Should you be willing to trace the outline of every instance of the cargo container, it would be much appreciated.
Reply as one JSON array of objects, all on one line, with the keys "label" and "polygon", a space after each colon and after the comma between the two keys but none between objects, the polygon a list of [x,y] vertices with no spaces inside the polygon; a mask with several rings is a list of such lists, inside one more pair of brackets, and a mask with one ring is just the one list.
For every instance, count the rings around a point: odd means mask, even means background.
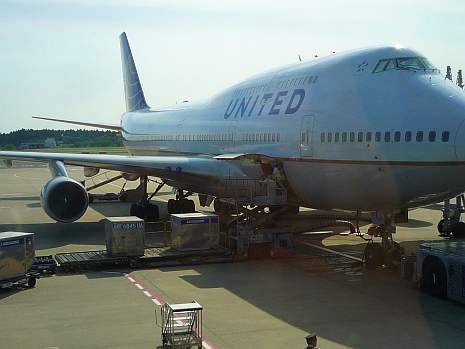
[{"label": "cargo container", "polygon": [[184,214],[171,214],[171,244],[173,248],[180,250],[191,250],[210,249],[219,245],[219,219],[217,215],[205,213],[186,213]]},{"label": "cargo container", "polygon": [[0,282],[4,283],[10,280],[25,278],[33,263],[35,255],[34,242],[34,233],[12,232],[0,232]]},{"label": "cargo container", "polygon": [[145,235],[145,223],[141,218],[130,216],[128,217],[107,217],[105,220],[105,232],[107,253],[111,256],[140,256],[144,255],[144,251],[145,243],[144,239]]}]

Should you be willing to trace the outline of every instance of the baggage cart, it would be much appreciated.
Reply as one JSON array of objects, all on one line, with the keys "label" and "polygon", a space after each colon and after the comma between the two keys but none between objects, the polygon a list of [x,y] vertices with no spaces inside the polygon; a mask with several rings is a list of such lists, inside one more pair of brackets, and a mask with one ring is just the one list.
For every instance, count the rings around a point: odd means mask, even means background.
[{"label": "baggage cart", "polygon": [[16,286],[25,286],[34,287],[36,283],[36,279],[39,275],[36,273],[31,271],[35,255],[34,242],[34,233],[12,232],[0,232],[0,288]]},{"label": "baggage cart", "polygon": [[198,302],[192,301],[194,302],[182,304],[171,304],[165,303],[162,307],[161,311],[162,327],[162,340],[163,346],[168,345],[172,348],[191,348],[192,346],[196,346],[200,349],[202,348],[202,312],[203,308]]}]

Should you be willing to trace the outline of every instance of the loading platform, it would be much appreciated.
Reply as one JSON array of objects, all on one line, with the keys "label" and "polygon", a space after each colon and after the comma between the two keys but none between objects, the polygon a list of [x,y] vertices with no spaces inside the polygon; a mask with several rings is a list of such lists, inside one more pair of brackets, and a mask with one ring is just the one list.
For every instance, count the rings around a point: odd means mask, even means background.
[{"label": "loading platform", "polygon": [[78,252],[56,254],[55,259],[62,271],[94,270],[105,268],[122,268],[129,267],[133,268],[142,267],[151,267],[174,266],[213,263],[228,262],[232,261],[232,255],[229,250],[221,247],[199,250],[180,251],[169,247],[155,247],[145,249],[144,255],[139,257],[117,256],[112,256],[105,250]]}]

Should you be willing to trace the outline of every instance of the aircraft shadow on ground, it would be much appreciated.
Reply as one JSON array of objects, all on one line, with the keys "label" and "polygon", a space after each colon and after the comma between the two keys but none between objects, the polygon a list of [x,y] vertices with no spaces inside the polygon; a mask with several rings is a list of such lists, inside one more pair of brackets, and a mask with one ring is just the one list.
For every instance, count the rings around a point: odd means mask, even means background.
[{"label": "aircraft shadow on ground", "polygon": [[[314,332],[325,339],[355,348],[392,348],[393,342],[397,343],[395,347],[431,347],[458,348],[465,339],[465,326],[463,322],[463,306],[423,294],[412,285],[399,278],[399,273],[387,270],[362,271],[356,278],[351,273],[324,271],[318,266],[314,271],[312,266],[308,267],[308,257],[299,255],[289,259],[251,261],[244,263],[221,264],[186,268],[190,270],[194,269],[199,275],[185,275],[180,278],[201,289],[212,288],[223,288],[265,312],[291,325],[309,333]],[[409,318],[414,315],[423,318],[424,322],[417,320],[420,324],[411,325]],[[456,333],[460,332],[461,336],[451,335],[450,328]],[[179,270],[181,268],[166,268],[165,270]],[[405,302],[405,297],[410,298],[409,302]],[[457,331],[457,326],[464,327]]]}]

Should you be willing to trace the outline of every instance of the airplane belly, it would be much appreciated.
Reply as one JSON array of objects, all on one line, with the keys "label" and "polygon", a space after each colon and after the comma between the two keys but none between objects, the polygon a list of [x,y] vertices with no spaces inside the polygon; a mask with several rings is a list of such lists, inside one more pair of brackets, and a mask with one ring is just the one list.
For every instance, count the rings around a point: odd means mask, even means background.
[{"label": "airplane belly", "polygon": [[308,207],[324,209],[371,210],[409,206],[412,207],[437,202],[465,191],[465,166],[401,166],[362,164],[351,164],[323,163],[315,161],[290,161],[285,163],[285,169],[288,181],[294,192]]}]

